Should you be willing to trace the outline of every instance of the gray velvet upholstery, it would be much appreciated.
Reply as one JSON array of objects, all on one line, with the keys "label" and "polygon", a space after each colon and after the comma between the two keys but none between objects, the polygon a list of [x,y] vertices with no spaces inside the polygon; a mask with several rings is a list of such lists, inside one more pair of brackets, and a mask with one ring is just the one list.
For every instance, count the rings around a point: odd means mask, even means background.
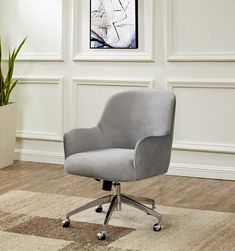
[{"label": "gray velvet upholstery", "polygon": [[129,149],[112,148],[108,149],[104,149],[87,152],[78,153],[71,156],[66,160],[65,168],[68,172],[77,174],[76,173],[79,165],[79,175],[83,176],[92,177],[108,180],[115,181],[128,181],[136,179],[136,174],[135,169],[133,165],[134,153],[134,149]]},{"label": "gray velvet upholstery", "polygon": [[173,135],[175,107],[175,97],[172,93],[161,90],[133,90],[116,94],[108,101],[100,120],[96,127],[88,129],[75,129],[65,134],[64,139],[65,159],[65,170],[69,173],[77,175],[113,181],[127,181],[138,180],[162,174],[167,172],[170,160]]}]

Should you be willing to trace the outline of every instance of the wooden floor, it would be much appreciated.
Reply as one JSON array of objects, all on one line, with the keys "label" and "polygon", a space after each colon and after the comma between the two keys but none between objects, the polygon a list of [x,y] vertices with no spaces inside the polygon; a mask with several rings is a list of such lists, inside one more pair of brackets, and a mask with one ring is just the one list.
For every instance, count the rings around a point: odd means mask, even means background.
[{"label": "wooden floor", "polygon": [[[204,179],[184,177],[163,175],[142,181],[122,183],[122,191],[126,193],[138,196],[144,196],[154,198],[158,204],[165,205],[188,208],[200,209],[227,212],[235,212],[235,182],[231,181]],[[11,166],[0,170],[0,194],[4,193],[11,190],[23,190],[52,193],[85,197],[96,197],[101,196],[108,192],[101,191],[101,183],[92,179],[69,175],[64,172],[63,166],[59,165],[47,164],[28,162],[17,161]]]}]

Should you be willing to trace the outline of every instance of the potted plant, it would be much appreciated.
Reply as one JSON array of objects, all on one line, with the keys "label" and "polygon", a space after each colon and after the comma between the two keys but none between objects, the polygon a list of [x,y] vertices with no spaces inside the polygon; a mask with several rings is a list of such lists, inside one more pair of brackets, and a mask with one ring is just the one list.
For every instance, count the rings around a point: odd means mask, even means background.
[{"label": "potted plant", "polygon": [[14,159],[14,151],[16,135],[16,104],[11,102],[10,101],[10,96],[13,90],[17,86],[18,79],[13,79],[14,66],[15,60],[18,54],[26,39],[26,38],[22,41],[18,47],[11,52],[9,50],[8,65],[5,78],[3,74],[2,63],[2,52],[1,37],[0,39],[0,168],[8,166],[12,164]]}]

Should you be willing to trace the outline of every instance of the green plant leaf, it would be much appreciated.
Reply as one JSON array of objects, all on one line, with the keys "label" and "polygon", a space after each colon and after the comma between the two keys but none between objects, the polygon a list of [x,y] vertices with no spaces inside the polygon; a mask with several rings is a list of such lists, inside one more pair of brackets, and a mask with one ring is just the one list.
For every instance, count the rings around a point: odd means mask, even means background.
[{"label": "green plant leaf", "polygon": [[11,93],[16,86],[19,80],[18,79],[14,80],[13,81],[13,76],[15,60],[18,54],[21,49],[27,38],[27,37],[23,39],[23,40],[18,47],[13,50],[12,53],[9,50],[8,61],[8,68],[7,73],[5,78],[4,79],[2,68],[2,51],[1,36],[0,38],[0,106],[7,105],[9,101]]},{"label": "green plant leaf", "polygon": [[6,102],[9,103],[9,101],[10,95],[12,91],[15,87],[17,84],[19,80],[19,79],[16,80],[11,82],[13,82],[11,85],[6,97]]},{"label": "green plant leaf", "polygon": [[26,36],[15,51],[14,56],[14,60],[15,60],[18,54],[25,42],[27,38]]}]

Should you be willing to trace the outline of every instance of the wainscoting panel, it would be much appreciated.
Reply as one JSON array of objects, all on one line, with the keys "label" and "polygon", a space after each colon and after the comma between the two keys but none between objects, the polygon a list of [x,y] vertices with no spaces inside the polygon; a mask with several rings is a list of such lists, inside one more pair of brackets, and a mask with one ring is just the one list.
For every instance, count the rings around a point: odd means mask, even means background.
[{"label": "wainscoting panel", "polygon": [[235,22],[235,17],[234,13],[235,7],[235,1],[231,0],[168,0],[167,20],[168,60],[171,61],[235,61],[235,31],[232,24]]},{"label": "wainscoting panel", "polygon": [[8,52],[7,53],[8,47],[14,48],[27,36],[27,40],[16,60],[33,61],[59,61],[63,60],[63,24],[64,20],[63,7],[63,0],[16,0],[0,0],[0,33],[3,39],[4,49],[4,57],[7,58]]},{"label": "wainscoting panel", "polygon": [[17,88],[12,98],[12,100],[16,102],[18,106],[17,131],[17,138],[40,140],[55,141],[62,141],[63,133],[63,111],[64,107],[63,102],[63,89],[62,78],[19,78],[21,79]]},{"label": "wainscoting panel", "polygon": [[207,81],[199,80],[168,80],[168,88],[175,93],[177,100],[177,105],[175,131],[175,147],[178,149],[186,149],[193,150],[235,153],[235,135],[234,131],[235,125],[235,81],[217,80],[205,80]]},{"label": "wainscoting panel", "polygon": [[175,129],[172,160],[168,174],[201,177],[235,180],[235,169],[234,165],[235,159],[235,135],[234,131],[235,125],[235,80],[189,80],[183,79],[181,80],[168,80],[168,89],[174,92],[176,96],[177,102]]},{"label": "wainscoting panel", "polygon": [[74,100],[73,104],[74,110],[74,126],[79,127],[91,127],[96,125],[102,113],[105,104],[108,99],[114,94],[121,91],[135,88],[152,88],[154,80],[120,80],[114,79],[110,80],[106,79],[74,79]]}]

